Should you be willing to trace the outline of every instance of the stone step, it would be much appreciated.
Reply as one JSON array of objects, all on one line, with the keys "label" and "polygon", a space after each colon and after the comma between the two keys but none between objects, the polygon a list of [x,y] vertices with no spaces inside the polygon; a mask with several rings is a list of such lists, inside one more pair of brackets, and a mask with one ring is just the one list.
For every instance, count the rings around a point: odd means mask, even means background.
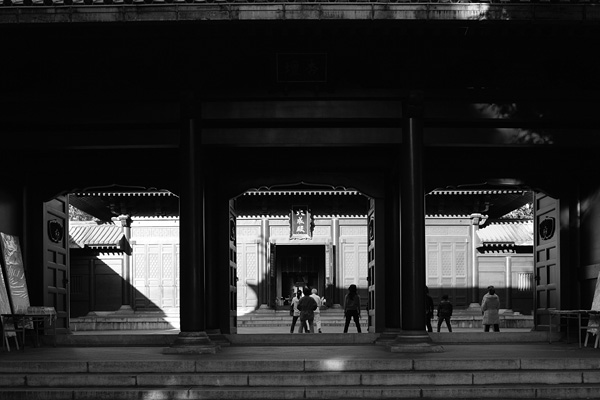
[{"label": "stone step", "polygon": [[[466,374],[465,384],[483,384],[494,379],[492,375],[499,373],[508,374],[509,379],[504,381],[513,382],[519,375],[523,376],[522,383],[529,381],[552,383],[569,383],[573,384],[600,383],[600,360],[596,357],[549,358],[529,357],[512,357],[495,359],[460,357],[442,357],[422,358],[416,355],[412,356],[361,359],[359,363],[354,359],[345,359],[343,355],[332,360],[325,358],[304,358],[300,356],[297,360],[265,358],[261,359],[243,359],[211,358],[207,355],[203,357],[161,359],[157,358],[149,362],[143,359],[92,359],[88,360],[76,359],[46,360],[35,359],[0,360],[0,387],[29,385],[36,376],[61,376],[64,382],[84,376],[99,376],[103,374],[118,374],[123,373],[140,375],[161,373],[166,376],[172,376],[175,383],[181,373],[189,376],[222,373],[236,373],[255,377],[264,375],[264,380],[277,375],[276,382],[289,379],[297,380],[306,374],[351,373],[369,376],[374,373],[412,374],[426,380],[430,374],[453,373]],[[504,382],[499,378],[493,382],[500,383]],[[303,375],[287,375],[298,372]],[[399,384],[396,380],[389,384]],[[446,385],[451,383],[440,383]]]},{"label": "stone step", "polygon": [[481,399],[485,398],[506,399],[591,399],[596,398],[600,385],[596,384],[584,385],[491,385],[460,387],[456,386],[447,387],[397,386],[378,387],[352,386],[321,387],[317,386],[265,387],[260,388],[238,387],[226,387],[156,388],[151,387],[145,388],[73,388],[0,389],[2,400],[118,400],[147,399],[224,400],[222,399],[239,400],[258,399],[262,400],[301,399],[340,400],[413,399],[468,399]]},{"label": "stone step", "polygon": [[0,399],[5,400],[61,400],[106,399],[115,400],[148,399],[362,399],[492,398],[537,399],[566,398],[573,399],[596,398],[600,388],[600,373],[597,359],[413,359],[404,357],[394,359],[338,360],[300,360],[296,363],[285,360],[226,360],[187,359],[143,361],[0,361]]},{"label": "stone step", "polygon": [[207,387],[166,387],[107,388],[0,388],[1,400],[114,400],[153,399],[220,400],[225,399],[238,400],[258,399],[263,400],[272,399],[276,400],[287,399],[355,400],[386,399],[481,399],[485,398],[506,399],[595,399],[600,388],[600,384],[568,385],[551,385],[506,384],[502,385],[439,386],[340,386],[313,386],[243,387],[217,386]]}]

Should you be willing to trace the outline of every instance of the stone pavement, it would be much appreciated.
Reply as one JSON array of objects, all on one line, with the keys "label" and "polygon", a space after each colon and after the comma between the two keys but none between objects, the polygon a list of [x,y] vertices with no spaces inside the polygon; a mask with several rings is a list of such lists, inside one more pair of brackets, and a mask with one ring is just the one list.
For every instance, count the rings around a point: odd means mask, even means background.
[{"label": "stone pavement", "polygon": [[215,354],[186,355],[176,354],[163,354],[161,347],[100,347],[72,348],[54,347],[27,348],[23,351],[0,352],[0,361],[69,361],[84,360],[88,361],[111,360],[117,361],[124,360],[150,361],[156,359],[190,359],[194,358],[252,360],[288,360],[292,362],[309,359],[331,359],[350,360],[410,358],[415,359],[511,359],[534,358],[559,359],[600,358],[600,350],[589,347],[580,349],[576,343],[567,344],[563,343],[538,344],[480,344],[476,345],[462,344],[443,345],[444,351],[440,353],[392,353],[385,346],[377,345],[335,346],[235,346],[223,347]]},{"label": "stone pavement", "polygon": [[[593,348],[593,344],[580,348],[578,342],[562,342],[502,343],[442,343],[443,352],[435,353],[392,353],[387,346],[378,344],[334,345],[252,345],[248,346],[240,345],[222,346],[216,354],[187,355],[183,354],[162,354],[163,349],[168,346],[74,347],[54,347],[47,345],[35,348],[28,345],[24,350],[0,351],[0,361],[49,360],[59,361],[76,360],[118,360],[189,359],[194,357],[211,359],[284,360],[296,361],[310,359],[393,359],[407,357],[415,359],[498,359],[549,358],[561,359],[600,358],[600,349]],[[291,339],[296,336],[288,334]],[[174,330],[173,335],[178,334]]]},{"label": "stone pavement", "polygon": [[[356,333],[340,334],[339,329],[331,330],[324,330],[324,334],[289,334],[289,327],[254,327],[250,328],[238,328],[237,335],[245,345],[232,341],[232,346],[224,346],[215,354],[201,354],[196,357],[250,359],[254,358],[267,359],[286,359],[293,360],[315,358],[338,358],[353,359],[402,357],[404,353],[393,353],[384,345],[356,340],[375,334]],[[410,358],[486,358],[490,359],[511,358],[579,358],[600,357],[600,349],[593,348],[593,341],[581,349],[576,339],[549,342],[545,341],[545,333],[536,332],[538,339],[532,342],[518,341],[509,342],[514,338],[526,337],[533,332],[525,328],[502,329],[503,335],[472,328],[457,328],[451,333],[443,328],[440,333],[435,332],[430,334],[436,344],[442,345],[445,351],[438,353],[411,353]],[[193,357],[189,355],[162,354],[162,350],[178,335],[179,329],[169,330],[103,331],[89,331],[73,332],[71,336],[79,338],[89,337],[92,344],[94,337],[117,336],[124,338],[123,345],[114,346],[108,345],[99,346],[89,345],[62,346],[52,347],[51,345],[35,348],[28,346],[23,350],[7,352],[5,348],[0,349],[0,360],[75,360],[79,359],[98,360],[125,360],[133,358],[139,359]],[[165,345],[146,345],[143,340],[136,346],[133,337],[141,335],[146,337],[157,336],[170,337],[171,341],[164,341]],[[323,344],[314,342],[325,336],[339,340],[341,345],[336,345],[325,339]],[[313,341],[300,345],[293,345],[294,339],[308,339],[309,335]],[[510,338],[499,343],[493,342],[494,338],[502,336]],[[461,342],[454,342],[449,339],[460,336],[465,339]],[[253,342],[251,337],[261,337],[263,341]],[[351,342],[342,342],[347,337]],[[273,338],[270,344],[269,335]],[[129,341],[124,339],[130,337]]]}]

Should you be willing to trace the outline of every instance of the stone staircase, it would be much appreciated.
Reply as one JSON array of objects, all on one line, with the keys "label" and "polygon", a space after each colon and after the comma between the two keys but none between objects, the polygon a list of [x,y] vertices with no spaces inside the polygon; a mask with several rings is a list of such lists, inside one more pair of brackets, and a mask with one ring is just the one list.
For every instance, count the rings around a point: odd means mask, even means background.
[{"label": "stone staircase", "polygon": [[[222,334],[218,332],[207,332],[211,340],[222,346],[307,346],[374,344],[382,344],[396,337],[392,334],[368,333],[366,327],[366,318],[362,318],[362,334],[357,334],[353,321],[347,334],[343,334],[343,311],[334,309],[322,310],[322,327],[324,333],[312,335],[289,334],[291,318],[286,310],[260,310],[238,317],[238,334]],[[510,329],[505,325],[522,326],[532,325],[531,316],[517,321],[506,318],[499,333],[483,333],[480,319],[472,315],[464,315],[453,318],[454,332],[448,333],[444,325],[440,333],[434,332],[428,334],[435,344],[488,343],[544,343],[560,341],[564,333],[552,332],[551,338],[547,331],[534,331],[529,328]],[[111,347],[170,346],[177,338],[179,330],[174,328],[166,329],[135,329],[129,330],[116,328],[130,325],[121,325],[117,323],[109,325],[111,329],[87,330],[73,330],[73,334],[56,336],[56,344],[60,347]],[[45,337],[46,344],[51,344],[53,339]],[[106,326],[101,322],[95,326]]]},{"label": "stone staircase", "polygon": [[[289,326],[292,318],[289,314],[289,310],[285,309],[259,309],[250,313],[238,316],[238,327],[260,327],[273,326],[278,327]],[[468,310],[455,310],[451,320],[452,328],[482,328],[482,317],[480,312],[476,313]],[[517,314],[505,310],[501,315],[500,328],[518,328],[520,329],[533,328],[533,316]],[[342,308],[329,308],[321,310],[321,321],[323,327],[328,327],[343,328],[344,324],[344,317]],[[367,318],[362,317],[361,320],[361,326],[364,330],[367,326]],[[432,324],[435,328],[437,324],[437,317],[433,317]],[[354,327],[354,322],[352,321],[350,327]],[[446,329],[445,324],[442,329]]]},{"label": "stone staircase", "polygon": [[[464,399],[468,398],[523,399],[574,399],[597,398],[600,391],[600,360],[596,358],[572,359],[539,359],[517,358],[495,359],[471,359],[467,357],[446,359],[413,358],[402,356],[383,359],[347,359],[343,357],[310,359],[299,356],[295,359],[266,359],[254,356],[244,360],[204,357],[157,358],[150,361],[136,359],[126,360],[20,360],[0,359],[0,400],[63,400],[202,399],[323,399]],[[306,348],[306,354],[314,354],[315,348]]]},{"label": "stone staircase", "polygon": [[[238,324],[238,328],[267,327],[289,327],[291,323],[292,318],[289,314],[289,310],[280,309],[276,310],[270,309],[259,309],[250,313],[238,316],[237,320]],[[336,328],[337,331],[342,332],[345,320],[342,308],[330,308],[321,310],[321,323],[324,328]],[[363,331],[367,329],[368,320],[363,316],[360,320]],[[355,323],[351,321],[351,327],[355,330]]]},{"label": "stone staircase", "polygon": [[[0,400],[133,400],[294,399],[335,400],[475,398],[516,399],[578,399],[597,398],[600,391],[600,359],[589,352],[597,349],[579,349],[573,344],[574,353],[564,353],[559,345],[548,344],[548,332],[516,332],[484,333],[480,331],[430,333],[433,344],[445,343],[452,348],[443,354],[429,356],[390,352],[380,334],[371,333],[353,334],[334,333],[314,334],[249,334],[217,335],[211,339],[217,343],[220,336],[227,340],[218,344],[224,348],[217,354],[171,356],[162,353],[158,347],[169,347],[177,336],[177,329],[167,332],[108,330],[101,332],[86,331],[57,337],[57,348],[47,346],[41,349],[49,351],[44,358],[36,357],[36,351],[30,348],[21,352],[0,353]],[[248,324],[266,331],[278,325],[287,330],[291,318],[285,310],[267,310],[241,316],[238,325]],[[343,325],[341,310],[329,309],[322,313],[323,326],[339,331]],[[528,353],[527,341],[534,347],[543,347],[543,358]],[[556,344],[562,337],[557,331],[551,340]],[[475,345],[484,356],[474,354]],[[141,355],[151,352],[151,359]]]},{"label": "stone staircase", "polygon": [[[179,329],[179,316],[176,311],[168,313],[157,311],[135,311],[123,312],[117,311],[115,312],[96,312],[86,316],[69,319],[71,330],[75,332],[87,331],[160,330]],[[292,318],[287,307],[278,309],[266,309],[260,308],[252,312],[238,316],[238,328],[269,327],[281,327],[290,326]],[[481,314],[465,310],[456,310],[451,320],[453,328],[481,328]],[[321,317],[322,325],[325,329],[332,328],[336,331],[341,332],[344,325],[343,309],[334,307],[321,310]],[[533,317],[509,312],[503,312],[501,316],[501,328],[533,328]],[[364,332],[367,327],[367,318],[363,317],[361,321],[361,326]],[[437,321],[435,317],[431,323],[436,326]],[[349,326],[354,329],[354,322]]]},{"label": "stone staircase", "polygon": [[101,312],[93,312],[83,317],[70,318],[70,329],[75,332],[86,331],[107,331],[138,330],[158,330],[179,329],[179,314],[177,311],[168,313],[161,311],[139,311],[127,310],[129,311]]}]

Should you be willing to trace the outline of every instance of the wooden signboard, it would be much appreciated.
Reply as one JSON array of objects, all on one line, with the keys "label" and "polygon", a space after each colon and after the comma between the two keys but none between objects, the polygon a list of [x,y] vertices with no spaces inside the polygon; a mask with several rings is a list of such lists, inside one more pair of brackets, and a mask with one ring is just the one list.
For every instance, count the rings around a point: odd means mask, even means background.
[{"label": "wooden signboard", "polygon": [[310,239],[312,236],[312,220],[311,213],[307,206],[303,205],[293,205],[290,214],[290,239]]},{"label": "wooden signboard", "polygon": [[30,303],[26,281],[24,267],[18,237],[0,232],[0,245],[2,252],[2,257],[4,269],[8,286],[8,291],[12,307],[14,313],[26,314]]},{"label": "wooden signboard", "polygon": [[[590,315],[588,322],[588,327],[587,332],[596,336],[599,332],[600,324],[600,315]],[[600,311],[600,273],[596,282],[594,295],[591,307],[591,310],[596,311]]]},{"label": "wooden signboard", "polygon": [[600,273],[597,279],[593,299],[593,301],[591,306],[591,310],[598,311],[600,311]]},{"label": "wooden signboard", "polygon": [[0,268],[0,314],[11,314],[11,308],[10,306],[8,294],[5,282],[4,275],[2,271],[2,268]]}]

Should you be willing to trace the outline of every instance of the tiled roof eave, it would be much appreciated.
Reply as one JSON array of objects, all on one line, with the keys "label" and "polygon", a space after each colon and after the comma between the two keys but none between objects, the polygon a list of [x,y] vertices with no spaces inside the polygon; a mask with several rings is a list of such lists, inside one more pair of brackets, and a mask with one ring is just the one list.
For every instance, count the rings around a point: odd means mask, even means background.
[{"label": "tiled roof eave", "polygon": [[97,191],[92,192],[87,192],[71,193],[71,195],[82,197],[138,197],[177,197],[176,195],[170,192],[159,191],[157,192],[114,192],[106,191],[108,192]]},{"label": "tiled roof eave", "polygon": [[[285,214],[278,214],[262,215],[258,214],[240,215],[237,216],[238,219],[243,220],[260,219],[264,218],[269,219],[288,219],[290,216],[289,212]],[[315,219],[347,218],[350,219],[355,218],[367,218],[367,214],[339,214],[331,215],[313,215],[312,218]]]},{"label": "tiled roof eave", "polygon": [[243,194],[245,196],[258,196],[262,195],[271,196],[302,196],[306,195],[311,196],[328,196],[332,195],[353,196],[363,196],[360,192],[352,190],[333,190],[329,191],[325,190],[321,191],[317,190],[301,190],[279,191],[275,190],[271,191],[261,190],[257,190],[253,191],[248,191]]},{"label": "tiled roof eave", "polygon": [[450,195],[495,195],[518,194],[522,194],[526,192],[523,190],[507,190],[503,189],[501,190],[435,190],[427,194],[430,195],[441,195],[445,196]]}]

